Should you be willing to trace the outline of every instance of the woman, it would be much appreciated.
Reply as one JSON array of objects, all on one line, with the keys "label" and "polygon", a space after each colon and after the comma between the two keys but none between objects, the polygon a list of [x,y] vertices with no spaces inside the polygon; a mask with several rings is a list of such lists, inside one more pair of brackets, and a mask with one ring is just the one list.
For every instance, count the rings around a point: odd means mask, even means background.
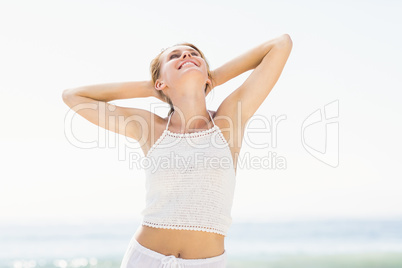
[{"label": "woman", "polygon": [[[149,267],[226,267],[226,253],[224,245],[224,239],[231,222],[230,212],[232,205],[237,163],[237,156],[240,152],[245,124],[261,105],[276,83],[290,54],[292,47],[292,41],[289,35],[285,34],[261,44],[212,71],[201,51],[193,45],[186,43],[173,46],[161,52],[151,63],[152,81],[128,82],[86,86],[63,91],[63,101],[82,116],[91,122],[104,128],[139,141],[146,158],[161,158],[192,157],[197,153],[206,158],[216,157],[220,160],[231,160],[224,165],[224,161],[217,166],[196,163],[194,157],[187,166],[179,165],[146,170],[146,207],[142,213],[144,220],[131,240],[120,268]],[[152,96],[169,103],[171,108],[167,117],[163,118],[144,109],[120,107],[107,103],[112,100]],[[251,69],[255,69],[242,85],[235,90],[223,101],[215,112],[211,112],[206,109],[205,97],[214,88]],[[108,120],[117,116],[124,119],[125,124],[121,124],[122,120]],[[93,105],[91,109],[82,109],[82,104]],[[98,114],[107,115],[100,118]]]}]

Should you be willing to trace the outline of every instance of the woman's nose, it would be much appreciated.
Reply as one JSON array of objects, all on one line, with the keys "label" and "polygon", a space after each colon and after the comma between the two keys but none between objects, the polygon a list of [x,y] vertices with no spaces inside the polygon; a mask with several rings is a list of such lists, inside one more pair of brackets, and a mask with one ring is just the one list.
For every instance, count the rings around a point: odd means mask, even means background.
[{"label": "woman's nose", "polygon": [[190,58],[191,54],[190,52],[183,52],[182,57],[183,59],[187,57],[188,55]]}]

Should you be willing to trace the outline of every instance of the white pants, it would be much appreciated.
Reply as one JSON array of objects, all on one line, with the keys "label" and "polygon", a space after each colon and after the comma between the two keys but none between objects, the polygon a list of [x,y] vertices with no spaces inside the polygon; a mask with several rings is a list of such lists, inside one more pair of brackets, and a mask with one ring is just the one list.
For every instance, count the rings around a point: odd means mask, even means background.
[{"label": "white pants", "polygon": [[173,255],[167,256],[147,248],[138,243],[134,236],[133,237],[130,242],[127,250],[123,258],[120,268],[185,268],[189,267],[196,268],[226,268],[227,259],[226,250],[221,255],[214,257],[202,259],[187,259],[177,258]]}]

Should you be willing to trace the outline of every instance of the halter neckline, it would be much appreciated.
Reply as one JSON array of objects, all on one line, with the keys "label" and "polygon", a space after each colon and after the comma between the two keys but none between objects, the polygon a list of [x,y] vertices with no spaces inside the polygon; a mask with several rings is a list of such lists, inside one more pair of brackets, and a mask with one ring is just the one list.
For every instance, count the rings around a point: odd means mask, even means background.
[{"label": "halter neckline", "polygon": [[214,126],[212,128],[199,131],[186,133],[180,133],[172,132],[169,130],[168,129],[171,117],[174,112],[172,112],[169,116],[165,131],[175,135],[189,135],[207,133],[212,131],[216,129],[217,127],[209,111],[207,109],[207,111]]}]

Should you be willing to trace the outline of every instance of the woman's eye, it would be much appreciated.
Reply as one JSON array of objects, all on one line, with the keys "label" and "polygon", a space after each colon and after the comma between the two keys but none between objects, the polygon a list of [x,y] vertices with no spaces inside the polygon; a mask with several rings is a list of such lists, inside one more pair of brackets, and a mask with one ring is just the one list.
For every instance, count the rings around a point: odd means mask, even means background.
[{"label": "woman's eye", "polygon": [[[171,59],[175,57],[179,57],[179,54],[174,54],[170,56],[169,59]],[[197,52],[192,52],[191,54],[195,56],[199,56]]]}]

